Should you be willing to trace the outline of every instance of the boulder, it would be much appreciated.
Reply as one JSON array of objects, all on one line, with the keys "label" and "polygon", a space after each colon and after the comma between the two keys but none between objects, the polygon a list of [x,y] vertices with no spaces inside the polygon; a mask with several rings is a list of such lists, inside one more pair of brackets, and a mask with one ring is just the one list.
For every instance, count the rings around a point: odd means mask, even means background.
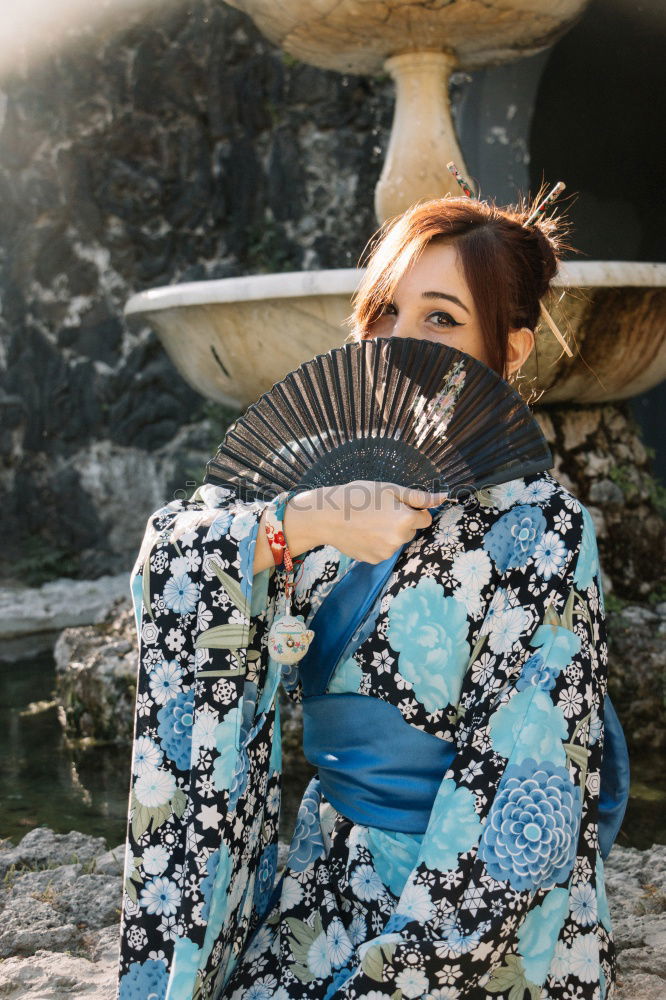
[{"label": "boulder", "polygon": [[131,605],[122,608],[112,620],[100,625],[65,629],[58,638],[54,648],[56,667],[56,695],[60,705],[60,716],[69,740],[89,739],[125,743],[132,741],[138,652],[136,643],[133,611]]},{"label": "boulder", "polygon": [[630,604],[608,612],[609,659],[608,666],[608,689],[623,727],[630,751],[648,751],[663,750],[666,745],[666,610],[663,602],[654,606]]},{"label": "boulder", "polygon": [[46,827],[38,827],[25,834],[19,844],[14,846],[8,841],[0,842],[0,876],[4,876],[11,870],[33,870],[52,869],[64,865],[80,864],[88,865],[106,852],[105,839],[93,837],[74,831],[64,834],[58,834]]},{"label": "boulder", "polygon": [[646,851],[614,845],[605,866],[607,894],[612,917],[614,938],[618,954],[618,988],[614,1000],[662,1000],[666,993],[666,845],[654,845]]},{"label": "boulder", "polygon": [[38,587],[23,586],[16,582],[0,587],[0,660],[11,662],[35,655],[51,648],[59,632],[66,627],[89,625],[107,619],[118,598],[130,602],[128,574],[103,575],[95,580],[76,580],[61,578],[47,582]]}]

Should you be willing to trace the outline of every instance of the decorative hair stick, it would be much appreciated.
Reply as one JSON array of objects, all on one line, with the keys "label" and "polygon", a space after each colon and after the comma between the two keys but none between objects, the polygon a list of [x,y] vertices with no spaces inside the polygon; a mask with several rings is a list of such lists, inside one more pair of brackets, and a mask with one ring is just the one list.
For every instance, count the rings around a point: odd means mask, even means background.
[{"label": "decorative hair stick", "polygon": [[532,225],[544,213],[547,206],[566,188],[565,182],[559,181],[555,185],[529,217],[524,224],[526,226]]},{"label": "decorative hair stick", "polygon": [[465,195],[470,198],[475,198],[471,187],[462,175],[455,163],[452,161],[447,164],[448,170],[452,173]]},{"label": "decorative hair stick", "polygon": [[573,353],[554,321],[552,317],[542,301],[540,301],[540,307],[541,313],[553,333],[565,352],[569,357],[573,357]]}]

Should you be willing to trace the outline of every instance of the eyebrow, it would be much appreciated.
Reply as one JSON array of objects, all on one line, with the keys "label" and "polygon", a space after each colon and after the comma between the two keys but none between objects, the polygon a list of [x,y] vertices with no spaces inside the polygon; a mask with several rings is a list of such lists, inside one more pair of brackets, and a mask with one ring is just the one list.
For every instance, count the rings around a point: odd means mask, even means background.
[{"label": "eyebrow", "polygon": [[427,291],[421,294],[424,299],[438,299],[440,298],[449,300],[461,307],[469,316],[470,311],[459,298],[453,295],[436,291]]}]

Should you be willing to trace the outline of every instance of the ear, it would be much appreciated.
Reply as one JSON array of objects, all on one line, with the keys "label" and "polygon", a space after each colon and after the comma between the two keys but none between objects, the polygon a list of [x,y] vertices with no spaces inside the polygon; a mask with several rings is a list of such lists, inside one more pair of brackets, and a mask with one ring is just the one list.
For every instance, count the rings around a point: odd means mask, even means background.
[{"label": "ear", "polygon": [[533,350],[535,341],[534,332],[529,328],[524,327],[510,330],[507,343],[507,355],[505,377],[507,378],[521,368]]}]

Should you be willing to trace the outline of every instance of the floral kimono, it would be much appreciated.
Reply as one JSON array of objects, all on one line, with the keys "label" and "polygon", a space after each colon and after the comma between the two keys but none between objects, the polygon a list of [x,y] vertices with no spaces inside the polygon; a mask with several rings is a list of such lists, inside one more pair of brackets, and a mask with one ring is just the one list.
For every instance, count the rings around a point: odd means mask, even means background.
[{"label": "floral kimono", "polygon": [[[265,637],[274,617],[281,572],[266,570],[252,576],[256,533],[265,502],[241,502],[228,490],[209,484],[153,513],[131,579],[140,649],[118,1000],[270,1000],[372,1000],[494,998],[501,1000],[603,1000],[614,993],[615,955],[597,831],[607,653],[599,566],[593,525],[587,510],[546,472],[481,491],[467,503],[445,505],[400,553],[369,624],[352,650],[337,663],[326,693],[355,693],[387,703],[398,722],[452,743],[453,753],[437,785],[425,832],[409,833],[353,822],[328,802],[316,775],[303,795],[284,873],[276,880],[281,760],[278,684],[297,702],[304,696],[299,666],[282,667],[267,654]],[[293,599],[307,624],[355,562],[328,544],[306,553]]]}]

